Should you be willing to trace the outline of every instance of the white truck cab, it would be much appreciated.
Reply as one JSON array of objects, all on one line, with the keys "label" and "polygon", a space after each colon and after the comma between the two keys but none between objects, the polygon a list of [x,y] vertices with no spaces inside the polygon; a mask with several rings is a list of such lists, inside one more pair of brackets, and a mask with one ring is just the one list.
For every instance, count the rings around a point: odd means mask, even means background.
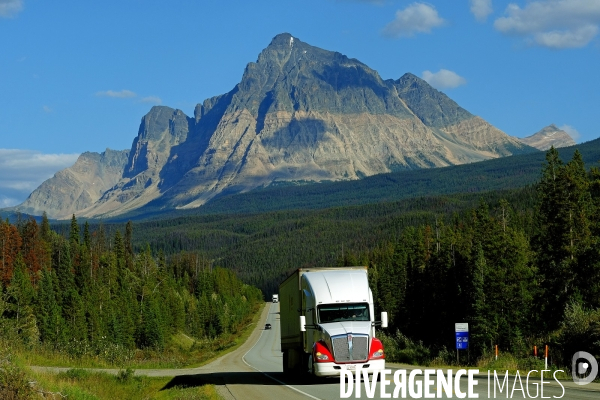
[{"label": "white truck cab", "polygon": [[387,314],[382,312],[382,323],[375,322],[372,292],[368,287],[367,267],[342,267],[330,268],[299,269],[280,285],[280,307],[281,347],[283,354],[284,372],[308,372],[318,376],[335,376],[340,374],[342,370],[352,370],[361,369],[371,373],[385,368],[385,358],[383,346],[375,336],[375,325],[387,326]]}]

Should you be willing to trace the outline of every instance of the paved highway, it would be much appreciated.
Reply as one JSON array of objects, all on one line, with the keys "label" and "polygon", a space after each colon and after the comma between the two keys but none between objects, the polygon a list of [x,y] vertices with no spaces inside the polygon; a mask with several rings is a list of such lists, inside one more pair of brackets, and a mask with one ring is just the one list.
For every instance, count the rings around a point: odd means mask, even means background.
[{"label": "paved highway", "polygon": [[[310,398],[317,399],[340,399],[340,386],[339,379],[316,379],[308,382],[284,376],[282,372],[282,357],[279,340],[280,336],[279,323],[278,304],[267,305],[268,313],[261,322],[260,328],[264,328],[264,323],[270,323],[272,327],[271,331],[263,329],[253,347],[248,350],[243,357],[243,361],[255,371],[265,375],[281,386],[288,389],[289,396],[304,396],[304,399]],[[586,388],[575,388],[573,384],[565,384],[565,390],[551,379],[554,384],[550,385],[544,384],[544,397],[570,399],[600,399],[600,392]],[[524,391],[518,390],[522,388],[517,384],[516,389],[508,398],[514,399],[535,397],[540,398],[540,393],[536,394],[536,387],[531,380],[529,384],[529,394],[527,393],[525,379],[521,379]],[[487,376],[476,378],[478,383],[475,387],[475,393],[479,394],[480,398],[494,398],[493,386],[490,386],[490,396],[488,397],[488,385]],[[374,399],[381,399],[380,382],[377,382]],[[467,378],[462,378],[461,383],[461,390],[466,392]],[[495,398],[507,398],[506,389],[501,393],[497,392]],[[405,367],[389,363],[389,368],[394,371]],[[443,398],[457,398],[457,394],[454,392],[450,394],[445,394]],[[367,399],[363,382],[360,398]],[[386,392],[392,395],[394,387],[393,382]],[[437,392],[437,387],[433,385],[431,390],[432,394]],[[407,374],[415,367],[406,367]],[[511,392],[513,387],[514,379],[510,379]],[[355,393],[351,394],[350,399],[356,399]],[[264,398],[270,398],[267,391]],[[250,397],[240,397],[240,399],[250,399]],[[539,384],[539,378],[534,382]],[[422,383],[422,374],[420,379]]]},{"label": "paved highway", "polygon": [[[314,379],[307,381],[297,378],[284,376],[282,370],[282,354],[280,350],[279,304],[267,303],[256,328],[246,342],[237,349],[202,367],[190,369],[173,369],[135,370],[136,375],[161,376],[172,376],[173,378],[166,387],[181,386],[197,386],[209,383],[216,385],[222,397],[228,400],[251,400],[340,399],[340,388],[339,379]],[[564,383],[565,391],[555,383],[544,387],[544,398],[559,398],[571,400],[600,399],[600,384],[593,384],[579,388],[572,383]],[[494,398],[503,399],[509,398],[516,399],[530,398],[527,392],[515,391],[507,397],[506,389],[500,394],[488,396],[487,376],[477,378],[478,383],[475,390],[480,399]],[[414,367],[394,364],[387,364],[391,370],[405,369],[408,375]],[[67,368],[31,367],[34,369],[57,372],[67,370]],[[530,395],[541,399],[540,393],[536,397],[535,386],[530,381]],[[374,399],[380,399],[380,382],[377,382]],[[461,391],[467,388],[467,378],[461,380]],[[443,398],[457,398],[457,393],[447,393]],[[367,399],[363,382],[360,398]],[[264,330],[265,323],[271,323],[272,329]],[[431,392],[435,394],[438,388],[433,384]],[[393,382],[387,393],[392,394],[394,386]],[[115,373],[119,370],[101,370],[108,373]],[[510,379],[510,387],[512,391],[514,379]],[[350,399],[356,399],[355,393],[351,394]],[[525,390],[525,378],[522,383]],[[419,381],[423,382],[422,375]]]}]

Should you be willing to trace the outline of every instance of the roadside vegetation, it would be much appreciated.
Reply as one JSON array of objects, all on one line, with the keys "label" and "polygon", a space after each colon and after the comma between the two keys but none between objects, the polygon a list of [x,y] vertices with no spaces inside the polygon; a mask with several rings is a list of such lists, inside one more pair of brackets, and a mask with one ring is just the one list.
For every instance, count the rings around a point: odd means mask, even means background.
[{"label": "roadside vegetation", "polygon": [[153,378],[141,376],[134,376],[133,370],[121,370],[117,375],[111,375],[104,373],[89,372],[79,369],[71,369],[66,372],[57,374],[47,373],[26,372],[23,368],[12,366],[0,372],[0,398],[7,400],[16,399],[20,400],[44,398],[49,399],[73,399],[82,400],[117,399],[142,399],[213,400],[220,399],[214,385],[204,385],[193,387],[170,387],[170,378]]},{"label": "roadside vegetation", "polygon": [[[33,379],[21,365],[42,365],[80,367],[144,368],[175,368],[200,364],[236,345],[245,329],[249,327],[263,302],[261,291],[241,282],[231,271],[216,267],[192,253],[152,254],[149,249],[134,252],[131,240],[133,224],[126,224],[124,235],[117,229],[109,239],[102,230],[91,231],[87,223],[81,228],[74,216],[67,236],[51,230],[46,217],[40,225],[32,218],[19,220],[15,225],[5,221],[0,222],[0,359],[0,391],[16,390],[15,398],[26,398],[32,392],[50,391],[55,378],[44,376]],[[131,383],[147,385],[151,391],[157,384],[152,380],[137,378]],[[0,398],[10,398],[12,392],[3,392]]]}]

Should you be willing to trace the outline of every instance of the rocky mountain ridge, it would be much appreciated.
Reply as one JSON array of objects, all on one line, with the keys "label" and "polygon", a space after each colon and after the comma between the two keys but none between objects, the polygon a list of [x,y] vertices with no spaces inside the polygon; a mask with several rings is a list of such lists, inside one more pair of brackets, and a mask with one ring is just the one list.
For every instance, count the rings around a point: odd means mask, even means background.
[{"label": "rocky mountain ridge", "polygon": [[[337,53],[311,46],[288,34],[279,34],[260,54],[256,62],[248,64],[239,84],[228,93],[211,98],[196,106],[193,117],[186,116],[182,111],[157,105],[143,118],[130,150],[121,153],[122,166],[112,167],[98,190],[89,190],[89,182],[97,181],[94,168],[70,181],[56,177],[70,174],[91,157],[82,155],[75,165],[43,183],[18,209],[27,212],[45,210],[52,218],[69,218],[73,213],[85,217],[117,215],[149,204],[166,208],[194,208],[220,195],[243,192],[278,182],[311,182],[349,180],[396,170],[448,166],[532,151],[533,149],[465,110],[448,97],[414,75],[407,73],[397,80],[383,80],[378,73],[359,61]],[[81,192],[78,196],[60,195],[70,191],[76,194],[75,187]],[[104,170],[98,163],[97,174]]]},{"label": "rocky mountain ridge", "polygon": [[553,145],[555,148],[572,146],[576,144],[572,137],[565,131],[559,128],[556,125],[552,124],[547,126],[538,132],[520,140],[525,144],[543,151],[550,149]]},{"label": "rocky mountain ridge", "polygon": [[40,215],[45,211],[51,218],[58,218],[71,214],[79,214],[80,210],[91,207],[108,190],[118,183],[122,176],[129,154],[129,150],[116,151],[107,148],[103,153],[87,152],[80,155],[74,165],[58,172],[51,178],[45,181],[31,193],[25,202],[15,208],[16,210],[34,215]]}]

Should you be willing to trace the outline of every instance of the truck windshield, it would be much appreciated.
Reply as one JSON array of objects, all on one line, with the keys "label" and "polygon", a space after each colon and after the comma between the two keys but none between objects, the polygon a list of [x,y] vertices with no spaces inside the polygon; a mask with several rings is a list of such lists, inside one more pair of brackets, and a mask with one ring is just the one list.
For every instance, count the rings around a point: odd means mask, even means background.
[{"label": "truck windshield", "polygon": [[370,321],[369,311],[369,307],[368,303],[353,304],[335,304],[321,305],[317,307],[318,312],[319,322],[324,323],[350,321]]}]

